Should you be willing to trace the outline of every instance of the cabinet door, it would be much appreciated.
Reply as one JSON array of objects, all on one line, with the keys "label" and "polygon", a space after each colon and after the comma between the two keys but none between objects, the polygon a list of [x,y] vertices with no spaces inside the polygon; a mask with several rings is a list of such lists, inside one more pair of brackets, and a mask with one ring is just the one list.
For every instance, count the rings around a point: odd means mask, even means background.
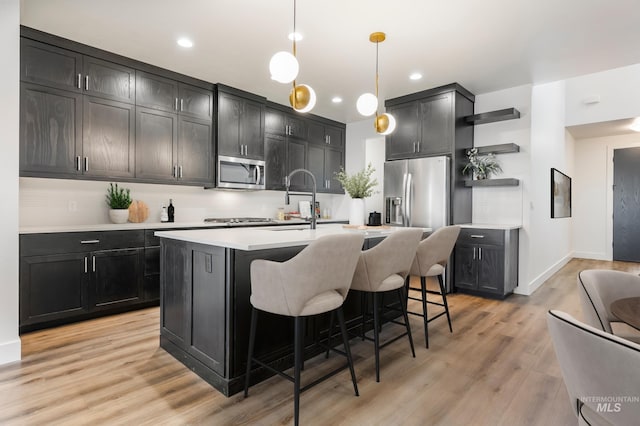
[{"label": "cabinet door", "polygon": [[265,137],[264,147],[265,153],[265,189],[270,190],[285,190],[284,179],[287,174],[286,151],[287,151],[284,137],[282,136],[270,134],[266,134]]},{"label": "cabinet door", "polygon": [[265,132],[277,135],[285,135],[285,115],[283,112],[276,110],[267,107],[265,111]]},{"label": "cabinet door", "polygon": [[246,156],[253,159],[264,160],[264,105],[260,103],[249,100],[245,100],[243,110],[241,126],[241,143],[246,146]]},{"label": "cabinet door", "polygon": [[192,117],[208,119],[212,119],[213,115],[213,95],[212,91],[182,83],[179,83],[179,108],[180,114],[187,115]]},{"label": "cabinet door", "polygon": [[306,120],[302,118],[289,115],[285,115],[285,124],[288,129],[288,136],[306,140],[307,140],[308,136],[308,132]]},{"label": "cabinet door", "polygon": [[336,148],[344,148],[344,129],[338,127],[330,126],[325,126],[325,134],[327,138],[327,142],[331,147]]},{"label": "cabinet door", "polygon": [[22,38],[21,40],[20,53],[21,62],[20,73],[20,79],[25,82],[36,83],[50,87],[78,92],[81,92],[82,55],[74,52],[31,40]]},{"label": "cabinet door", "polygon": [[27,172],[45,173],[49,175],[76,175],[81,173],[79,166],[82,144],[82,95],[76,93],[54,89],[32,84],[21,83],[20,118],[20,172],[27,174]]},{"label": "cabinet door", "polygon": [[327,143],[325,130],[325,126],[319,123],[309,120],[307,123],[308,142],[312,144],[323,145]]},{"label": "cabinet door", "polygon": [[439,95],[420,101],[420,143],[418,147],[418,154],[422,156],[426,155],[447,154],[451,153],[453,149],[454,135],[454,119],[452,93],[448,93]]},{"label": "cabinet door", "polygon": [[[296,169],[306,167],[305,159],[306,160],[307,142],[291,139],[287,139],[287,174]],[[290,190],[304,190],[306,186],[306,175],[303,173],[298,173],[291,178],[290,185]]]},{"label": "cabinet door", "polygon": [[179,106],[178,93],[178,85],[177,81],[158,76],[140,71],[136,71],[136,105],[176,113]]},{"label": "cabinet door", "polygon": [[140,107],[136,107],[136,165],[135,170],[136,178],[160,181],[176,181],[176,171],[173,167],[177,165],[176,153],[177,143],[178,116],[174,113]]},{"label": "cabinet door", "polygon": [[135,126],[134,105],[86,96],[84,100],[83,121],[83,173],[87,175],[111,177],[133,177],[135,172]]},{"label": "cabinet door", "polygon": [[88,288],[89,278],[87,253],[75,253],[58,255],[21,257],[20,266],[20,326],[34,324],[52,320],[76,316],[88,312]]},{"label": "cabinet door", "polygon": [[85,56],[83,62],[84,76],[83,87],[84,93],[93,96],[130,103],[135,103],[135,70],[131,68],[118,64],[87,56]]},{"label": "cabinet door", "polygon": [[212,135],[212,124],[210,120],[201,120],[179,116],[177,153],[178,165],[178,180],[184,183],[203,184],[213,184],[214,180],[213,150]]},{"label": "cabinet door", "polygon": [[218,92],[218,105],[217,116],[218,114],[217,139],[218,155],[223,155],[237,157],[241,155],[241,128],[242,120],[243,100],[238,97],[228,94],[222,92]]},{"label": "cabinet door", "polygon": [[476,257],[477,247],[472,245],[465,245],[457,243],[455,247],[454,254],[454,273],[455,287],[460,288],[473,289],[477,289],[477,284]]},{"label": "cabinet door", "polygon": [[499,294],[503,294],[505,273],[504,266],[505,255],[504,251],[504,247],[484,245],[478,246],[478,289],[484,291]]},{"label": "cabinet door", "polygon": [[392,134],[386,137],[386,159],[398,159],[415,157],[417,144],[419,136],[418,109],[418,102],[411,102],[409,103],[395,106],[387,109],[396,119],[396,129]]},{"label": "cabinet door", "polygon": [[143,249],[123,249],[119,250],[91,252],[91,267],[93,278],[93,291],[91,303],[91,309],[96,310],[110,309],[122,305],[133,304],[142,300],[142,257]]},{"label": "cabinet door", "polygon": [[335,179],[335,175],[344,167],[343,151],[329,148],[325,148],[325,170],[324,174],[328,187],[326,188],[326,192],[339,194],[343,194],[344,190],[338,180]]},{"label": "cabinet door", "polygon": [[[307,149],[307,168],[314,176],[316,180],[316,190],[319,192],[324,192],[327,190],[326,186],[324,171],[325,173],[325,147],[312,144],[308,144]],[[307,191],[311,191],[313,186],[312,182],[310,177],[306,177],[305,186]]]}]

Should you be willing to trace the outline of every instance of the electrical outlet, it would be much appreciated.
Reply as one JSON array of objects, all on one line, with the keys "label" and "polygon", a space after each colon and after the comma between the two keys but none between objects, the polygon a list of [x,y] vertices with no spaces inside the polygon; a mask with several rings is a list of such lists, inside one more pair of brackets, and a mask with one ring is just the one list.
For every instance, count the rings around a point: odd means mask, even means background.
[{"label": "electrical outlet", "polygon": [[76,212],[77,210],[77,202],[75,201],[69,201],[68,204],[68,211],[71,212]]}]

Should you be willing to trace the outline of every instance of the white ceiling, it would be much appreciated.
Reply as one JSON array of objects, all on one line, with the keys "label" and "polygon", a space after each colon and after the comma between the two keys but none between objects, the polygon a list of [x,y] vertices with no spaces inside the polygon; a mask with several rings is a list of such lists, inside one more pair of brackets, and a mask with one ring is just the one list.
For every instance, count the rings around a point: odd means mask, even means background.
[{"label": "white ceiling", "polygon": [[[355,101],[361,93],[374,90],[375,46],[367,40],[371,31],[387,32],[387,40],[380,45],[380,94],[382,98],[391,98],[457,81],[476,95],[529,83],[541,83],[628,65],[640,62],[640,0],[353,0],[299,0],[297,6],[297,29],[306,37],[298,45],[298,57],[301,69],[298,82],[311,85],[319,97],[314,113],[345,122],[361,120],[355,108]],[[271,81],[268,69],[269,58],[278,50],[291,50],[291,42],[286,38],[293,25],[293,0],[21,0],[22,24],[211,82],[219,82],[262,95],[278,103],[288,104],[289,86]],[[177,36],[190,36],[196,45],[189,50],[176,46]],[[419,82],[410,81],[407,76],[416,70],[426,76]],[[337,94],[345,100],[341,105],[331,104],[331,98]]]}]

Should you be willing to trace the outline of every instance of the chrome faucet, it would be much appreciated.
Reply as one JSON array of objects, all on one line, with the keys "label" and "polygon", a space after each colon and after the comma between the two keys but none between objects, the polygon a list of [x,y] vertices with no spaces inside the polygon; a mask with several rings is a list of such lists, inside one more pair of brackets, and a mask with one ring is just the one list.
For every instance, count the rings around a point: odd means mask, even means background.
[{"label": "chrome faucet", "polygon": [[[285,204],[288,205],[290,204],[290,195],[289,191],[290,185],[290,180],[292,176],[299,172],[302,172],[307,174],[311,177],[313,185],[313,189],[311,195],[312,200],[311,203],[311,216],[310,229],[316,229],[316,212],[315,208],[316,192],[316,181],[315,177],[309,170],[300,168],[292,171],[289,174],[285,179],[286,190],[285,199]],[[292,193],[292,195],[310,195],[307,193]]]}]

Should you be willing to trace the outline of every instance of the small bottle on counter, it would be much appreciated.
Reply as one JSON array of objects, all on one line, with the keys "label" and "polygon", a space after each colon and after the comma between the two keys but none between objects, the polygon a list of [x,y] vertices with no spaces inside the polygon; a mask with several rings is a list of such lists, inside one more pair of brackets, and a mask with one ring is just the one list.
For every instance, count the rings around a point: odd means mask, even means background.
[{"label": "small bottle on counter", "polygon": [[172,199],[170,199],[168,208],[167,209],[168,222],[174,222],[174,219],[175,209],[172,203]]},{"label": "small bottle on counter", "polygon": [[278,208],[277,215],[277,220],[285,220],[285,213],[284,208]]},{"label": "small bottle on counter", "polygon": [[163,222],[168,222],[169,220],[167,208],[164,204],[161,207],[160,221]]}]

